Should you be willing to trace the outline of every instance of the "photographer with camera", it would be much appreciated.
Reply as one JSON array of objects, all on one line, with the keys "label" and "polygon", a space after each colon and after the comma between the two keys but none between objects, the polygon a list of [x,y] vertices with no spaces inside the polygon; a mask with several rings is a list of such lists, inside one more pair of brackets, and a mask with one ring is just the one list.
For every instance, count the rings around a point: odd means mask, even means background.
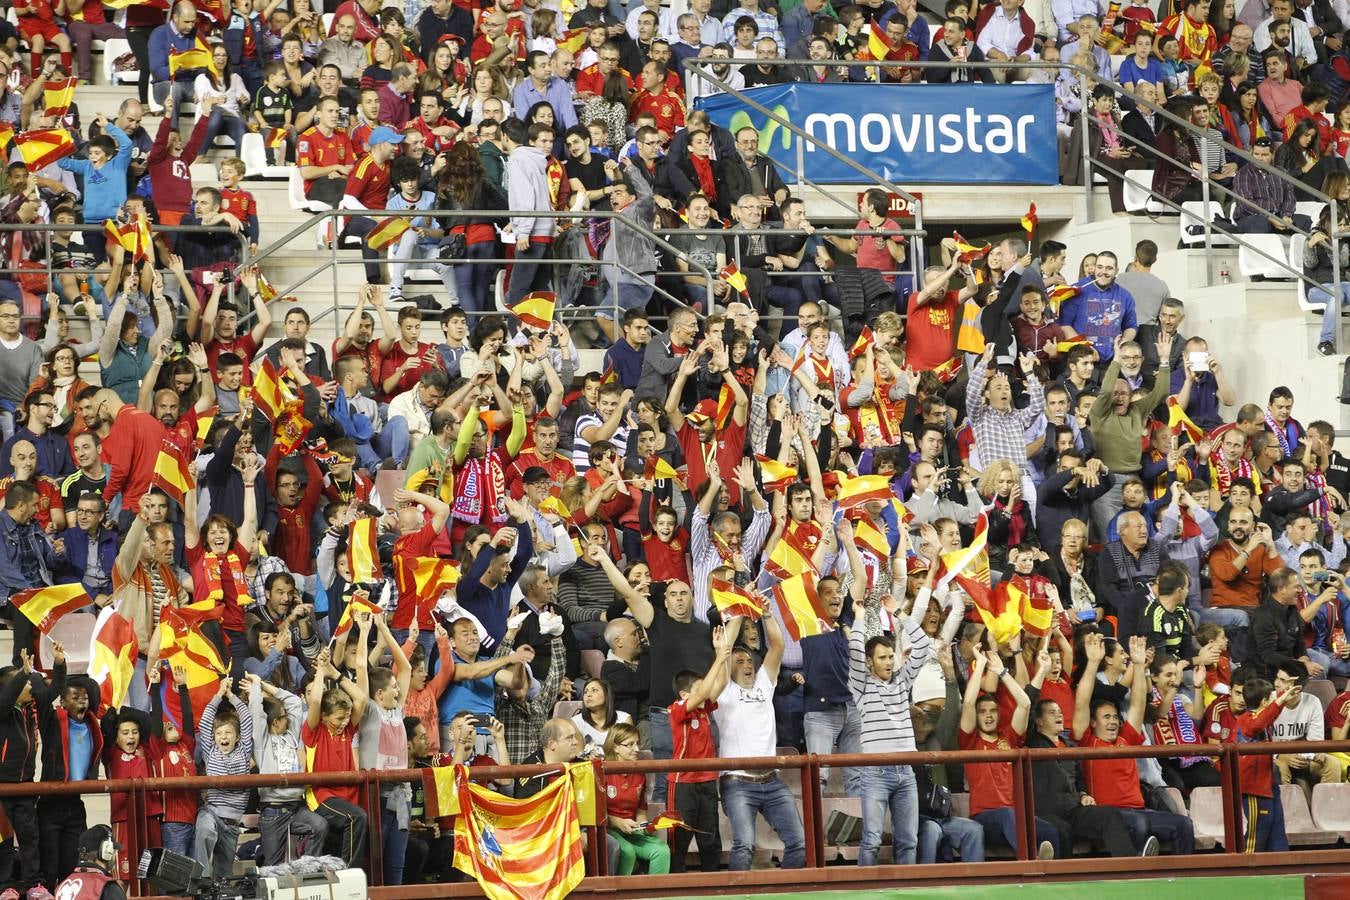
[{"label": "photographer with camera", "polygon": [[85,830],[78,840],[79,863],[72,873],[59,884],[55,894],[65,900],[126,900],[126,892],[114,876],[113,871],[120,845],[114,841],[111,829],[106,825],[101,824]]},{"label": "photographer with camera", "polygon": [[1297,569],[1302,590],[1298,599],[1299,615],[1305,626],[1305,654],[1321,668],[1327,677],[1350,677],[1350,646],[1345,641],[1343,599],[1345,580],[1342,575],[1327,570],[1324,551],[1314,547],[1303,550],[1299,555]]}]

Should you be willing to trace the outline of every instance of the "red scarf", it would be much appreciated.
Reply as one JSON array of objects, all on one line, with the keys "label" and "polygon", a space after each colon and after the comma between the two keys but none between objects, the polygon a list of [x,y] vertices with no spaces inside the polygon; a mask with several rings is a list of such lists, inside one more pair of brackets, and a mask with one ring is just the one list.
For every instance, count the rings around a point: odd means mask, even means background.
[{"label": "red scarf", "polygon": [[716,183],[709,158],[691,154],[689,158],[698,180],[701,192],[711,201],[715,201],[717,197]]},{"label": "red scarf", "polygon": [[249,595],[243,566],[237,553],[232,550],[222,556],[211,552],[204,553],[203,562],[207,584],[207,599],[219,602],[224,598],[224,586],[222,576],[226,568],[233,584],[236,603],[241,606],[253,603],[253,599]]},{"label": "red scarf", "polygon": [[1007,543],[1008,547],[1013,547],[1021,543],[1024,536],[1024,523],[1021,514],[1025,502],[1020,499],[1010,507],[1004,498],[996,495],[994,499],[994,504],[996,509],[1004,510],[1009,516]]},{"label": "red scarf", "polygon": [[507,519],[504,503],[505,479],[498,455],[494,452],[481,459],[470,458],[465,461],[456,480],[456,495],[452,513],[455,519],[471,524],[484,524],[484,513],[487,509],[491,524],[500,524]]}]

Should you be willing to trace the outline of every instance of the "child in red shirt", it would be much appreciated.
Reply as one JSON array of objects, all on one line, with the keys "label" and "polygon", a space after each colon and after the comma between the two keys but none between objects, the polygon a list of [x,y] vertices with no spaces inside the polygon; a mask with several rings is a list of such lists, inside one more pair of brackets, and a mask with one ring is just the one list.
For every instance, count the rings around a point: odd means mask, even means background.
[{"label": "child in red shirt", "polygon": [[[354,679],[342,676],[332,665],[328,649],[323,649],[315,661],[315,676],[306,690],[307,715],[300,734],[309,758],[311,773],[350,772],[360,768],[354,742],[369,699]],[[334,844],[347,865],[358,865],[365,851],[367,828],[367,815],[359,805],[359,787],[315,787],[310,788],[306,798],[309,807],[328,822],[330,847]],[[359,648],[367,646],[371,620],[370,613],[358,613]]]},{"label": "child in red shirt", "polygon": [[[647,861],[647,874],[666,874],[670,868],[670,849],[665,839],[655,835],[648,822],[645,801],[646,778],[641,774],[606,774],[605,779],[609,831],[618,843],[620,858],[616,875],[632,874],[637,858]],[[628,723],[618,723],[610,728],[604,745],[605,759],[628,761],[637,759],[640,746],[640,734],[636,727]]]},{"label": "child in red shirt", "polygon": [[60,51],[61,65],[65,73],[72,73],[72,45],[69,38],[55,22],[54,0],[14,0],[13,8],[18,18],[18,28],[21,35],[30,45],[30,73],[38,73],[42,67],[42,56],[49,42]]},{"label": "child in red shirt", "polygon": [[648,491],[644,491],[639,510],[642,533],[642,546],[644,559],[648,566],[653,581],[690,581],[688,566],[688,545],[689,539],[687,531],[679,526],[679,518],[674,509],[665,505],[657,506],[648,529],[647,514],[653,499]]},{"label": "child in red shirt", "polygon": [[[734,634],[719,626],[713,630],[714,660],[707,674],[701,677],[695,672],[686,669],[675,676],[674,683],[678,699],[668,707],[674,759],[711,759],[717,756],[710,715],[717,707],[714,697],[719,696],[729,681],[728,665]],[[719,832],[717,772],[671,773],[668,780],[674,791],[674,806],[692,831],[678,828],[674,841],[672,872],[683,872],[690,841],[696,834],[702,871],[715,873],[720,867],[721,841]]]},{"label": "child in red shirt", "polygon": [[[155,778],[190,777],[198,775],[195,763],[195,722],[185,670],[180,666],[173,669],[173,686],[178,693],[182,718],[181,726],[165,718],[163,696],[160,690],[161,668],[157,666],[147,669],[152,711],[149,750],[150,766]],[[189,856],[193,853],[196,821],[200,797],[198,790],[161,791],[157,795],[163,811],[162,839],[166,849]]]},{"label": "child in red shirt", "polygon": [[246,174],[246,164],[236,156],[224,160],[220,163],[221,199],[221,211],[232,214],[243,224],[250,241],[250,252],[256,254],[259,236],[258,204],[251,193],[238,187]]},{"label": "child in red shirt", "polygon": [[[141,710],[125,707],[119,711],[109,708],[104,716],[102,726],[104,734],[104,764],[107,777],[112,780],[155,777],[151,755],[143,742],[153,733],[149,719]],[[128,880],[132,871],[126,849],[129,845],[128,821],[131,813],[128,792],[113,792],[110,796],[110,820],[115,840],[124,849],[118,850],[116,876],[121,880]],[[160,794],[148,793],[145,798],[147,825],[147,846],[161,845],[160,830],[163,809]]]},{"label": "child in red shirt", "polygon": [[[1269,755],[1239,756],[1239,775],[1245,824],[1242,851],[1247,852],[1275,852],[1288,850],[1282,806],[1273,761]],[[1261,678],[1250,678],[1245,682],[1244,691],[1247,709],[1237,720],[1237,743],[1270,741],[1267,730],[1283,710],[1286,701],[1293,699],[1293,706],[1299,701],[1295,692],[1274,692],[1271,682]]]}]

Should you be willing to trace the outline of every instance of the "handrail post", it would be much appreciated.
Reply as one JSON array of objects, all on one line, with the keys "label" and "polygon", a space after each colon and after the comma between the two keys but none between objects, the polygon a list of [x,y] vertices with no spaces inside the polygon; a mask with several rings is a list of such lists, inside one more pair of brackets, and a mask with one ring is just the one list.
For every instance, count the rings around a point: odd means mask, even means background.
[{"label": "handrail post", "polygon": [[593,830],[596,837],[597,851],[596,874],[600,876],[608,875],[608,830],[607,821],[608,817],[607,804],[608,797],[605,783],[604,762],[602,758],[591,759],[595,789],[596,826]]},{"label": "handrail post", "polygon": [[1014,804],[1015,826],[1018,841],[1016,849],[1018,860],[1028,861],[1036,857],[1037,846],[1030,771],[1030,761],[1026,748],[1021,748],[1016,757],[1010,764],[1014,790]]},{"label": "handrail post", "polygon": [[[1244,852],[1241,845],[1242,823],[1242,810],[1239,759],[1235,745],[1225,745],[1221,763],[1221,793],[1223,813],[1224,843],[1224,852],[1235,853]],[[1275,789],[1279,790],[1279,785],[1275,784]]]},{"label": "handrail post", "polygon": [[1087,71],[1079,72],[1080,100],[1081,149],[1083,160],[1083,168],[1085,211],[1086,222],[1095,222],[1093,211],[1093,161],[1090,149],[1090,132],[1089,111],[1091,104],[1091,92]]},{"label": "handrail post", "polygon": [[376,886],[383,886],[383,830],[381,794],[382,783],[370,777],[370,770],[362,770],[364,774],[362,795],[368,821],[367,832],[367,847],[370,861],[369,884]]},{"label": "handrail post", "polygon": [[1329,302],[1335,304],[1335,326],[1332,339],[1334,351],[1338,354],[1341,352],[1342,344],[1341,310],[1344,302],[1342,298],[1342,276],[1340,260],[1339,229],[1337,201],[1333,200],[1328,205],[1330,232],[1331,255],[1334,276],[1332,296]]},{"label": "handrail post", "polygon": [[811,754],[800,759],[805,760],[800,772],[803,807],[802,812],[806,850],[806,866],[811,869],[825,866],[825,858],[820,769],[817,755]]},{"label": "handrail post", "polygon": [[124,849],[129,866],[128,882],[131,896],[144,896],[144,886],[140,879],[136,877],[141,853],[147,846],[148,836],[146,832],[148,822],[143,785],[138,779],[127,793],[127,805],[130,818],[125,827],[127,845]]},{"label": "handrail post", "polygon": [[[1205,257],[1206,279],[1208,283],[1213,284],[1215,279],[1214,266],[1214,258],[1212,238],[1212,225],[1210,213],[1210,181],[1207,171],[1200,175],[1201,183]],[[1183,212],[1183,222],[1185,217]]]}]

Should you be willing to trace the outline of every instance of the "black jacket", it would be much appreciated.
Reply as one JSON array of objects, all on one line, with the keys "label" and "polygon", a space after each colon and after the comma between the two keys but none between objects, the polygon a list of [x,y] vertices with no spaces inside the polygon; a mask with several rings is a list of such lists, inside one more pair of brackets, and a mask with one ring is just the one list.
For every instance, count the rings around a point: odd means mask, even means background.
[{"label": "black jacket", "polygon": [[1303,635],[1304,624],[1296,607],[1283,605],[1272,599],[1268,598],[1252,613],[1245,659],[1246,664],[1255,668],[1266,678],[1272,678],[1276,669],[1284,662],[1297,660],[1305,654]]},{"label": "black jacket", "polygon": [[1296,492],[1291,492],[1282,486],[1276,486],[1269,494],[1262,506],[1262,521],[1270,525],[1273,533],[1277,535],[1284,531],[1288,519],[1297,511],[1317,501],[1321,494],[1320,490],[1309,488]]},{"label": "black jacket", "polygon": [[[36,773],[38,725],[38,707],[50,705],[53,698],[41,674],[26,675],[18,669],[0,689],[0,783],[20,783],[33,781]],[[27,704],[19,706],[18,699],[25,684],[30,684],[33,700]]]}]

